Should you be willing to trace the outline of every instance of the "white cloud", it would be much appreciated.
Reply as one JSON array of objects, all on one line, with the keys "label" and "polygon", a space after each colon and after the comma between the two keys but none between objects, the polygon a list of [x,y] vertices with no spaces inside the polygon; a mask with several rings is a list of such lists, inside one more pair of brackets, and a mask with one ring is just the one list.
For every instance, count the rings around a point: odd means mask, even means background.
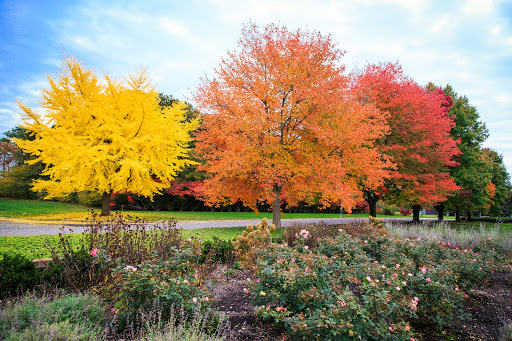
[{"label": "white cloud", "polygon": [[158,19],[159,26],[164,30],[171,35],[174,35],[178,36],[183,37],[187,35],[188,31],[187,27],[177,22],[172,18],[168,17],[162,17]]},{"label": "white cloud", "polygon": [[[271,23],[281,24],[290,28],[318,30],[323,34],[331,34],[334,41],[348,53],[341,59],[349,71],[356,65],[362,66],[368,62],[401,62],[405,72],[421,84],[431,81],[439,85],[451,84],[457,93],[468,96],[471,103],[477,105],[483,121],[491,123],[510,115],[512,87],[510,66],[506,64],[512,57],[512,30],[509,25],[510,19],[498,11],[499,2],[487,0],[456,1],[424,0],[255,0],[243,1],[233,0],[137,2],[79,0],[60,17],[47,18],[47,22],[53,29],[54,35],[48,44],[51,54],[38,57],[43,65],[38,71],[45,70],[53,74],[60,70],[60,59],[63,52],[73,55],[98,73],[106,72],[119,79],[140,67],[146,67],[160,90],[179,98],[187,96],[204,74],[210,75],[228,50],[236,50],[242,25],[250,20],[262,26]],[[0,84],[0,95],[12,94],[13,99],[18,98],[30,106],[36,106],[41,87],[48,86],[43,74],[37,79],[30,75],[17,78],[12,84]],[[501,151],[512,156],[512,148],[506,142],[508,135],[500,130],[501,123],[488,125],[494,142],[509,149]],[[2,117],[13,114],[0,111]]]},{"label": "white cloud", "polygon": [[488,14],[493,12],[495,4],[495,1],[491,0],[467,0],[466,3],[463,8],[463,12],[468,15],[483,15]]}]

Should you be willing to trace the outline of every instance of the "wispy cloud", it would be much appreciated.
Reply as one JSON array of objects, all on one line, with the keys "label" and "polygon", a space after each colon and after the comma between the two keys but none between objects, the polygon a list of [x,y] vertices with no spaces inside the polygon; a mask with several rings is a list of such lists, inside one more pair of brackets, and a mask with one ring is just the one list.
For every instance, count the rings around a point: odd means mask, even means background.
[{"label": "wispy cloud", "polygon": [[[64,6],[45,9],[44,16],[35,21],[44,23],[47,41],[30,41],[30,35],[23,36],[29,46],[40,47],[27,57],[34,66],[33,70],[18,70],[17,77],[0,78],[0,102],[15,104],[14,99],[18,98],[30,105],[36,105],[41,87],[45,86],[44,72],[57,74],[63,53],[73,55],[98,73],[106,72],[117,78],[125,76],[139,67],[147,67],[159,89],[180,98],[188,96],[204,74],[210,75],[227,51],[236,49],[242,25],[250,20],[261,25],[276,23],[294,29],[298,28],[316,30],[332,36],[347,53],[343,60],[349,72],[356,65],[363,66],[368,62],[399,61],[410,76],[423,85],[430,81],[440,85],[451,84],[457,93],[467,96],[472,104],[477,106],[482,119],[489,126],[491,137],[488,142],[501,153],[506,155],[508,169],[512,171],[510,138],[500,122],[511,116],[512,86],[512,41],[511,10],[505,11],[506,1],[480,0],[457,1],[425,0],[362,0],[358,1],[310,0],[210,0],[133,2],[92,0],[71,2]],[[1,122],[16,122],[15,110],[0,103]],[[10,65],[8,60],[0,59],[0,65]],[[24,25],[30,25],[29,18],[23,17]]]}]

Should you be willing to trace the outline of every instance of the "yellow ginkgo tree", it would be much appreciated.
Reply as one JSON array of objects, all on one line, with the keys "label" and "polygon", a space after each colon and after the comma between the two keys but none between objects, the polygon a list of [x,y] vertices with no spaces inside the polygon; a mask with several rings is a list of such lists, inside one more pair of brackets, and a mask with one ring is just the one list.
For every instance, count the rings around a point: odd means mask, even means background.
[{"label": "yellow ginkgo tree", "polygon": [[194,162],[188,159],[190,133],[198,127],[197,121],[187,122],[185,116],[185,105],[178,103],[170,107],[159,107],[158,95],[148,78],[147,73],[142,71],[122,81],[117,81],[106,75],[100,80],[92,70],[86,70],[74,57],[63,60],[63,71],[56,80],[48,75],[49,89],[44,89],[39,103],[42,110],[38,112],[20,103],[22,111],[23,127],[31,131],[36,138],[32,141],[16,139],[16,144],[25,151],[36,156],[30,163],[41,161],[45,164],[43,179],[34,182],[32,190],[43,191],[48,199],[82,191],[94,191],[103,194],[102,215],[110,214],[109,202],[112,193],[128,191],[149,197],[169,186],[170,182],[183,167]]}]

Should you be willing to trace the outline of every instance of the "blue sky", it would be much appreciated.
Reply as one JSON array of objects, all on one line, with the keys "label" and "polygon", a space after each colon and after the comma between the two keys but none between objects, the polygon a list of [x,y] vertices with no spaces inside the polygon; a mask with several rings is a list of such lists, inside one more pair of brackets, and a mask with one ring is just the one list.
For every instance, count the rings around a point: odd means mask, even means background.
[{"label": "blue sky", "polygon": [[147,68],[158,90],[180,99],[189,99],[202,76],[211,75],[227,52],[235,49],[243,24],[252,21],[262,26],[271,23],[281,24],[291,29],[312,29],[331,36],[347,52],[343,60],[348,71],[369,63],[398,61],[408,75],[423,85],[429,82],[442,86],[450,84],[458,94],[467,96],[471,104],[476,106],[491,135],[484,145],[503,155],[508,171],[512,173],[512,1],[476,0],[433,1],[427,0],[252,0],[126,1],[0,0],[0,134],[20,123],[16,100],[36,109],[41,89],[47,86],[46,74],[57,76],[64,55],[72,55],[99,74],[105,72],[119,79],[140,68]]}]

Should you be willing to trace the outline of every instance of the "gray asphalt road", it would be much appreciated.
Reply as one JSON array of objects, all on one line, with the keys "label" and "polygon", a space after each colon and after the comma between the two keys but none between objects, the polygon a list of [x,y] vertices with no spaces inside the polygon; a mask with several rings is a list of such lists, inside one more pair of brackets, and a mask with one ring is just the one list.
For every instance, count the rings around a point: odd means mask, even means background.
[{"label": "gray asphalt road", "polygon": [[[29,222],[25,221],[21,222],[15,220],[5,219],[0,219],[0,236],[21,236],[57,234],[63,231],[67,233],[71,232],[80,233],[84,231],[85,227],[80,225],[71,223],[51,224],[39,222]],[[256,225],[262,220],[239,220],[235,221],[192,221],[178,222],[178,227],[185,229],[213,228],[226,227],[246,226],[250,224]],[[348,223],[363,220],[363,218],[325,218],[323,219],[282,219],[282,225],[287,226],[294,223],[318,223],[323,221],[332,224]],[[410,221],[412,218],[386,218],[385,221]],[[436,220],[428,218],[423,220]]]}]

